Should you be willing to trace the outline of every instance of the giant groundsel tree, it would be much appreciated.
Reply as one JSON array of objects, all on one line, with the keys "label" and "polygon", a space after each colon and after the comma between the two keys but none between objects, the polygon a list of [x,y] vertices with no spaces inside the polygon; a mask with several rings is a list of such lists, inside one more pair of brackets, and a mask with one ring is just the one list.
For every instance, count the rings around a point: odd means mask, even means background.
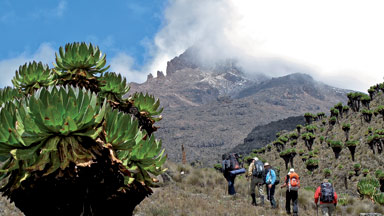
[{"label": "giant groundsel tree", "polygon": [[106,58],[97,47],[84,43],[71,43],[59,48],[54,69],[40,62],[27,63],[19,68],[12,82],[14,87],[7,87],[0,90],[0,157],[2,164],[0,175],[4,183],[1,189],[4,196],[8,196],[25,215],[131,215],[135,206],[152,193],[151,187],[156,181],[155,177],[164,171],[162,166],[166,159],[161,146],[161,141],[156,139],[153,133],[157,129],[153,124],[161,119],[160,103],[153,96],[136,93],[127,98],[122,97],[128,93],[129,89],[126,79],[113,72],[107,72]]}]

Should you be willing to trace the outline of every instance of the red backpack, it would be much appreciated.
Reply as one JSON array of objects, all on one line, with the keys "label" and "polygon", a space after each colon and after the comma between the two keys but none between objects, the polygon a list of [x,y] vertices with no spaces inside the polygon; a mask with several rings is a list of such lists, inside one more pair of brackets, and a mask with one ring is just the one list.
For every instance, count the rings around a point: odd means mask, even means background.
[{"label": "red backpack", "polygon": [[294,173],[290,173],[289,175],[288,190],[291,191],[298,191],[298,190],[300,186],[300,181],[299,177],[297,173],[293,172]]},{"label": "red backpack", "polygon": [[229,169],[230,171],[239,169],[241,168],[239,163],[235,155],[236,154],[230,154],[229,157],[230,165]]}]

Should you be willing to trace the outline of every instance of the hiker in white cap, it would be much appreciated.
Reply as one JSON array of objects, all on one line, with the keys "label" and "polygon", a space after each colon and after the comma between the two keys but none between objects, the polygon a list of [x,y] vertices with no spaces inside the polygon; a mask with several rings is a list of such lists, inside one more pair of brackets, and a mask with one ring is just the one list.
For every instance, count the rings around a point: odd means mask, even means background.
[{"label": "hiker in white cap", "polygon": [[274,198],[275,189],[276,181],[276,175],[275,171],[271,168],[270,164],[266,162],[264,165],[264,167],[266,175],[265,182],[267,186],[267,198],[270,202],[273,209],[274,209],[277,207],[276,202]]},{"label": "hiker in white cap", "polygon": [[256,206],[258,205],[256,199],[256,193],[255,188],[257,187],[258,196],[260,200],[261,205],[264,205],[264,195],[263,188],[265,173],[263,162],[256,157],[254,157],[248,169],[247,178],[248,181],[251,177],[250,190],[250,194],[252,198],[252,205]]},{"label": "hiker in white cap", "polygon": [[293,168],[291,168],[285,179],[284,185],[280,186],[282,187],[280,188],[287,187],[286,194],[286,213],[290,215],[291,213],[291,201],[292,199],[293,209],[293,215],[296,216],[298,215],[298,190],[300,187],[300,181],[299,176],[295,171]]}]

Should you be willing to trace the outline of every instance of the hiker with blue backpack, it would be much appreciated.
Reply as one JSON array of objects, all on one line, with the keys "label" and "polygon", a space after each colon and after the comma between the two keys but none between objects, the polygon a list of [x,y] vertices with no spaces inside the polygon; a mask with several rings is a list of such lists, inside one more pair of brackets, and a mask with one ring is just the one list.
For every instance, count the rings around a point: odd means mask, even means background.
[{"label": "hiker with blue backpack", "polygon": [[293,168],[291,168],[285,179],[285,181],[281,188],[285,187],[287,188],[286,193],[286,213],[290,215],[291,213],[291,201],[292,199],[293,207],[293,215],[296,216],[298,215],[298,191],[300,187],[300,181],[299,176],[295,171]]},{"label": "hiker with blue backpack", "polygon": [[328,180],[329,179],[324,179],[323,182],[317,189],[314,196],[316,206],[318,209],[318,202],[320,198],[320,206],[323,216],[332,216],[332,214],[336,207],[337,203],[337,195],[332,185]]},{"label": "hiker with blue backpack", "polygon": [[234,185],[236,176],[237,175],[245,172],[245,169],[240,167],[240,164],[238,160],[238,155],[233,153],[229,154],[223,154],[222,157],[222,171],[224,176],[228,183],[228,194],[231,195],[235,195],[236,193]]},{"label": "hiker with blue backpack", "polygon": [[276,173],[274,169],[271,168],[270,164],[266,162],[264,165],[265,172],[266,174],[265,181],[267,188],[267,198],[270,202],[273,209],[274,209],[277,207],[276,202],[274,198],[275,190],[275,186],[278,182],[276,177]]},{"label": "hiker with blue backpack", "polygon": [[[256,157],[254,157],[248,169],[247,178],[247,180],[251,179],[250,188],[250,194],[252,198],[252,205],[257,206],[256,195],[256,191],[258,192],[258,196],[260,200],[261,205],[264,205],[264,194],[263,189],[265,174],[264,166],[263,162]],[[256,188],[257,186],[257,190],[255,190]]]}]

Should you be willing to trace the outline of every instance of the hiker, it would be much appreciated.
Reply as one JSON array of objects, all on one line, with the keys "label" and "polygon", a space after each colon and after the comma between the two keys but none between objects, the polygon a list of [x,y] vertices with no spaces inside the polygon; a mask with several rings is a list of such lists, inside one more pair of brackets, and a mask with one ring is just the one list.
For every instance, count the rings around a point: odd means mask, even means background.
[{"label": "hiker", "polygon": [[329,179],[324,179],[323,182],[317,189],[314,196],[316,206],[318,209],[318,201],[320,197],[320,206],[323,216],[331,216],[333,211],[334,211],[337,204],[337,195],[332,185],[328,180]]},{"label": "hiker", "polygon": [[272,208],[276,208],[276,202],[274,198],[275,188],[276,178],[276,174],[275,172],[267,162],[264,165],[264,167],[266,175],[265,181],[267,190],[267,199],[270,201]]},{"label": "hiker", "polygon": [[260,200],[261,205],[264,205],[264,195],[263,188],[265,173],[264,166],[263,162],[256,157],[254,157],[248,169],[247,178],[248,181],[250,177],[251,178],[250,189],[250,194],[252,198],[252,205],[257,206],[256,195],[255,188],[257,187],[258,196]]},{"label": "hiker", "polygon": [[286,213],[290,215],[291,213],[291,201],[292,199],[293,207],[293,215],[296,216],[298,215],[298,190],[300,187],[300,182],[298,174],[296,173],[295,172],[293,168],[291,168],[286,177],[285,180],[284,184],[280,188],[287,187],[286,194]]},{"label": "hiker", "polygon": [[[237,168],[236,166],[239,166],[239,164],[235,154],[229,154],[231,155],[225,154],[223,154],[222,157],[222,171],[224,176],[228,183],[228,194],[231,195],[235,195],[236,193],[234,186],[234,183],[236,175],[233,175],[229,172]],[[237,165],[236,163],[237,161]]]}]

